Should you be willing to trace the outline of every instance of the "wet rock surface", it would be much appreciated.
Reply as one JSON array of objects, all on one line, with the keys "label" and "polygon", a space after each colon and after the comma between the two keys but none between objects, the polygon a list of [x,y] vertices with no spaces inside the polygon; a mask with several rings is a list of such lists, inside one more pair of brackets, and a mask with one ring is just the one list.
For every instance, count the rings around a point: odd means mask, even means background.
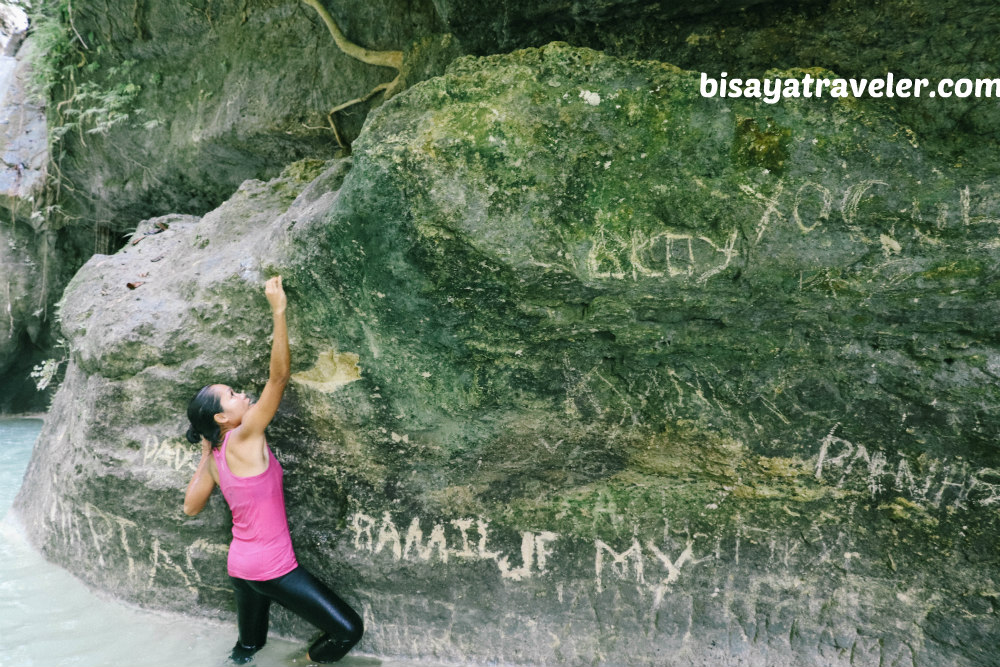
[{"label": "wet rock surface", "polygon": [[[658,665],[989,665],[997,642],[997,564],[1000,457],[997,450],[997,186],[996,179],[928,157],[895,120],[845,100],[803,100],[775,105],[700,97],[697,74],[555,44],[502,56],[467,58],[391,100],[370,118],[350,159],[298,162],[271,181],[247,181],[227,203],[202,217],[171,215],[144,223],[120,253],[92,258],[70,283],[60,310],[72,357],[16,505],[44,553],[97,587],[151,606],[229,615],[232,603],[225,572],[227,509],[218,493],[195,520],[182,516],[181,499],[198,454],[183,438],[186,401],[203,385],[214,381],[254,390],[266,379],[269,328],[261,286],[266,275],[282,273],[288,295],[294,378],[268,439],[285,468],[290,522],[298,557],[365,614],[368,652],[478,662]],[[279,613],[276,628],[307,635],[308,629]]]}]

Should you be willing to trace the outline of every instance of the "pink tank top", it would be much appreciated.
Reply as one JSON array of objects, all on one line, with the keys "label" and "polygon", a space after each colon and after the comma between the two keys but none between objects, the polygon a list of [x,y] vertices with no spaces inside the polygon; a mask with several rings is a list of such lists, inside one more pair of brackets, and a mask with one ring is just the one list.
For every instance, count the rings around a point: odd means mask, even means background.
[{"label": "pink tank top", "polygon": [[239,478],[231,472],[226,462],[226,448],[231,431],[225,437],[221,446],[213,450],[222,492],[232,511],[233,523],[232,532],[233,536],[228,555],[228,572],[230,576],[250,580],[261,581],[279,577],[295,569],[298,564],[294,553],[287,522],[283,491],[283,470],[268,446],[267,449],[269,462],[266,471],[253,476]]}]

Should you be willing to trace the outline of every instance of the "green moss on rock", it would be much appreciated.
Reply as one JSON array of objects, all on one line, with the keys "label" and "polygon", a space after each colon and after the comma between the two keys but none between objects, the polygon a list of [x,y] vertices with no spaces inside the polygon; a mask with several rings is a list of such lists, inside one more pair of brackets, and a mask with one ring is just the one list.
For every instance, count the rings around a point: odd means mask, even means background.
[{"label": "green moss on rock", "polygon": [[[371,117],[350,161],[297,165],[272,182],[248,181],[225,206],[89,265],[72,284],[62,314],[74,361],[43,442],[18,504],[35,540],[63,563],[123,562],[122,540],[74,540],[91,506],[123,520],[135,572],[147,572],[167,555],[178,569],[122,582],[120,567],[90,568],[89,580],[140,601],[174,607],[228,604],[223,584],[224,507],[196,527],[176,515],[192,455],[176,439],[187,397],[208,381],[259,387],[266,371],[268,329],[260,287],[264,276],[280,271],[288,291],[295,378],[268,438],[285,464],[290,518],[300,557],[366,612],[369,651],[412,652],[411,633],[440,638],[418,650],[436,658],[545,664],[718,664],[737,656],[744,665],[977,663],[997,640],[996,612],[975,591],[996,590],[999,485],[996,441],[996,302],[995,183],[937,163],[922,152],[892,118],[831,100],[763,101],[701,98],[696,73],[556,44],[502,56],[467,60],[395,97]],[[155,476],[177,488],[176,505],[158,494],[142,524],[111,509],[123,492],[140,500]],[[132,293],[123,284],[143,270],[150,280]],[[205,564],[195,579],[186,555],[196,552]],[[945,640],[951,626],[967,643]]]}]

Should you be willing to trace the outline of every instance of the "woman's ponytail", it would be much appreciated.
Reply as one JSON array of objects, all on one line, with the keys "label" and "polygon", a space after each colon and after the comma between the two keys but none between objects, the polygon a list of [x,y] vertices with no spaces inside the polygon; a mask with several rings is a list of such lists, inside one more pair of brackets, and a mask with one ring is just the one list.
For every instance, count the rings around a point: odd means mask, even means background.
[{"label": "woman's ponytail", "polygon": [[190,423],[186,436],[189,442],[196,444],[200,442],[202,438],[207,439],[213,447],[218,447],[221,434],[220,425],[215,420],[214,416],[222,411],[221,404],[218,395],[211,384],[202,388],[189,404],[187,413]]}]

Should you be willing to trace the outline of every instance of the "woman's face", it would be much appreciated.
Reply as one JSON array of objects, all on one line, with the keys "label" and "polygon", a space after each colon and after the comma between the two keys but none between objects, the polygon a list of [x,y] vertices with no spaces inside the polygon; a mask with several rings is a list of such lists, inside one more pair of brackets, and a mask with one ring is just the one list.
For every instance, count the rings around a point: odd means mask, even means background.
[{"label": "woman's face", "polygon": [[224,423],[228,425],[230,429],[235,428],[240,425],[244,416],[252,403],[251,399],[244,393],[237,393],[230,387],[226,385],[215,385],[215,391],[220,403],[221,410],[220,415],[224,416]]}]

